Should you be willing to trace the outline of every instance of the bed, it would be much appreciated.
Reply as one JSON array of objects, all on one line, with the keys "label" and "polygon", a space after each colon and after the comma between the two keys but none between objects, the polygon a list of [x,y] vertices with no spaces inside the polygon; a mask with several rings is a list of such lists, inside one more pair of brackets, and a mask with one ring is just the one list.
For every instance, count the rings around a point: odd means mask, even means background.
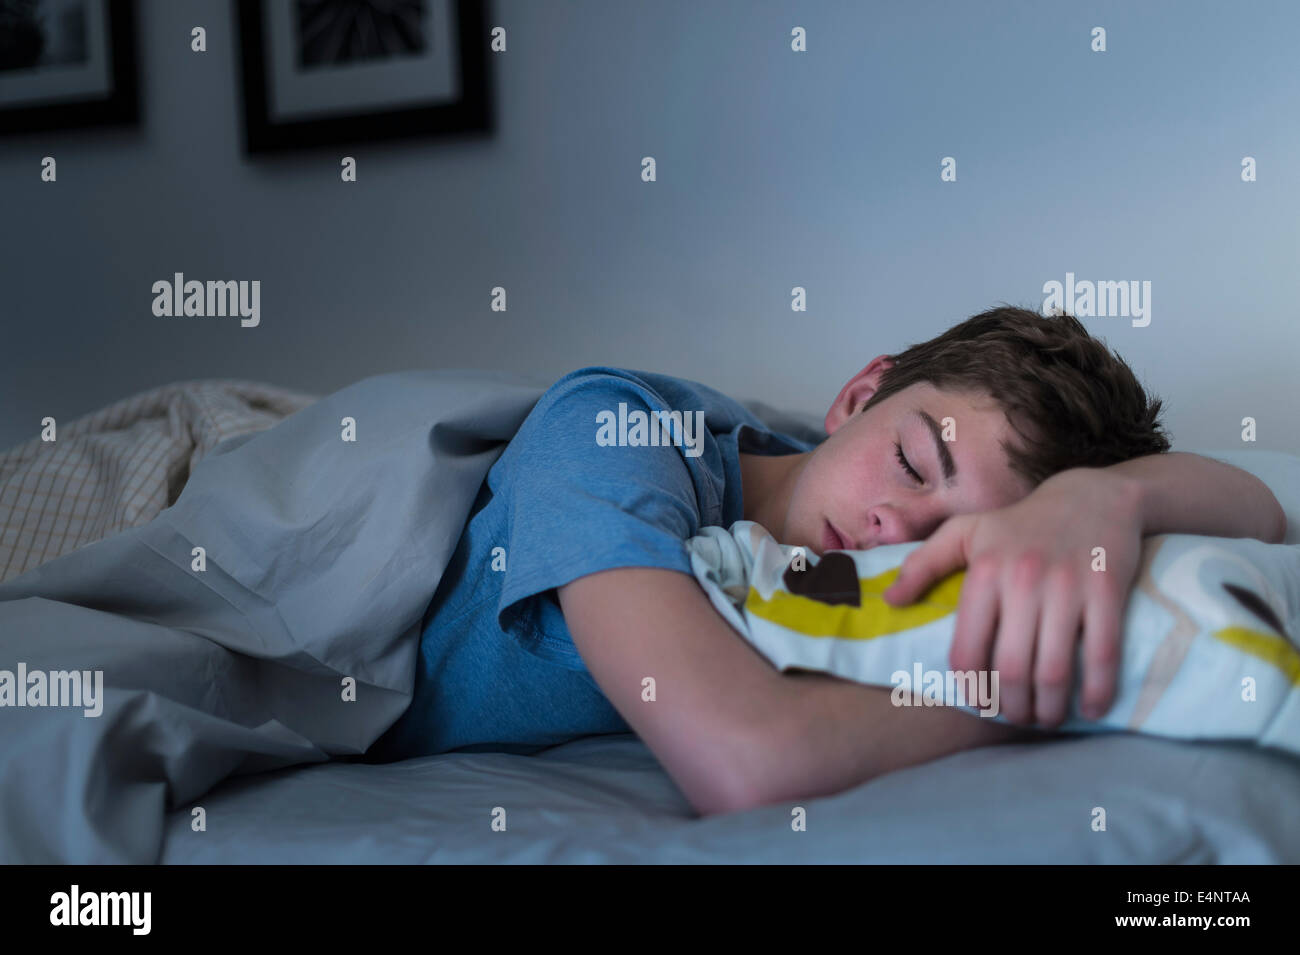
[{"label": "bed", "polygon": [[[467,507],[477,481],[539,391],[536,383],[411,371],[376,377],[324,398],[239,380],[182,382],[139,395],[67,425],[55,446],[29,441],[0,458],[0,666],[55,650],[87,652],[111,645],[112,723],[19,710],[0,711],[0,859],[7,862],[310,863],[1300,863],[1300,760],[1246,744],[1179,741],[1119,733],[977,749],[902,770],[836,795],[801,801],[807,829],[791,827],[795,803],[699,819],[645,745],[631,734],[583,738],[531,755],[454,753],[384,764],[367,761],[364,750],[403,709],[402,676],[411,659],[422,589],[404,578],[365,598],[384,615],[348,618],[350,604],[328,605],[331,572],[357,574],[342,551],[321,558],[320,591],[293,591],[273,558],[245,571],[234,555],[266,547],[215,521],[256,475],[267,501],[276,487],[317,494],[322,452],[305,442],[289,467],[283,450],[307,429],[334,428],[346,412],[381,429],[389,457],[338,482],[398,482],[420,464],[406,449],[422,433],[456,479],[437,490],[443,510]],[[1264,452],[1208,453],[1252,471],[1271,485],[1289,514],[1288,546],[1300,545],[1300,458]],[[345,723],[321,717],[308,703],[317,686],[334,687],[341,672],[355,673],[366,692]],[[400,516],[418,521],[434,567],[454,545],[459,525],[421,508],[414,493]],[[194,537],[204,538],[216,573],[195,590],[159,553],[175,541],[188,561]],[[816,429],[816,423],[753,402],[750,409],[780,430]],[[376,626],[388,639],[361,662],[345,635]],[[259,471],[248,462],[270,444],[276,438],[275,466]],[[291,511],[300,528],[320,529],[324,511]],[[312,625],[322,633],[310,647],[301,638]],[[389,401],[386,425],[371,413]],[[313,551],[285,557],[309,563]]]}]

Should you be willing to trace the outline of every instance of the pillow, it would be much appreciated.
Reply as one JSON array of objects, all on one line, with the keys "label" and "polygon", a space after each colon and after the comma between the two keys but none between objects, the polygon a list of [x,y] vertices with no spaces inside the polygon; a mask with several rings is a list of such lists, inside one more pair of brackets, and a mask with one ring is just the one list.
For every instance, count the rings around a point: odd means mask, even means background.
[{"label": "pillow", "polygon": [[817,414],[806,412],[784,410],[757,399],[743,399],[739,402],[768,428],[812,444],[819,444],[828,437],[824,427],[825,413]]},{"label": "pillow", "polygon": [[[1294,637],[1300,630],[1300,548],[1254,540],[1171,534],[1145,538],[1139,572],[1122,618],[1122,653],[1115,702],[1100,720],[1084,719],[1079,708],[1081,667],[1078,655],[1064,732],[1133,731],[1168,737],[1248,740],[1300,754],[1300,657]],[[880,598],[917,542],[817,555],[804,549],[778,544],[760,524],[741,520],[729,530],[708,526],[686,544],[697,580],[729,623],[777,668],[821,671],[869,685],[892,686],[897,705],[955,705],[983,717],[1005,721],[998,708],[996,674],[952,673],[948,660],[964,570],[947,576],[911,605],[896,608]]]}]

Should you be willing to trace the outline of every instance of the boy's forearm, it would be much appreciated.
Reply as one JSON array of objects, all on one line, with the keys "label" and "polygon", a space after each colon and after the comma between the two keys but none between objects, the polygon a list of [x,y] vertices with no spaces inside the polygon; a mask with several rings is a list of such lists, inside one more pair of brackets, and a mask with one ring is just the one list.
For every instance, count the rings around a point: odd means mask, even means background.
[{"label": "boy's forearm", "polygon": [[1267,486],[1248,472],[1216,460],[1185,452],[1168,452],[1133,459],[1101,469],[1135,479],[1140,486],[1143,534],[1181,533],[1231,537],[1250,537],[1272,543],[1281,542],[1285,536],[1287,523],[1285,513]]},{"label": "boy's forearm", "polygon": [[978,746],[1027,739],[1034,735],[1030,729],[1012,726],[946,706],[894,706],[891,700],[891,688],[867,686],[821,673],[795,672],[782,674],[776,699],[772,700],[773,719],[758,746],[760,767],[751,778],[759,780],[753,799],[755,806],[835,794],[891,771]]}]

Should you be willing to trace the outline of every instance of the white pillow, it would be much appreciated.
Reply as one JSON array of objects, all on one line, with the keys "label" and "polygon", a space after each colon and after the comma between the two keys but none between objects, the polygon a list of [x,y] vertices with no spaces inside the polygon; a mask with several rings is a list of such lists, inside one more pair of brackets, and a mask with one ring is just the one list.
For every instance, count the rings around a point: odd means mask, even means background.
[{"label": "white pillow", "polygon": [[[1122,621],[1122,659],[1114,704],[1102,718],[1090,721],[1080,713],[1081,648],[1077,655],[1069,712],[1062,732],[1130,731],[1170,737],[1248,740],[1300,754],[1300,548],[1250,539],[1187,535],[1160,535],[1144,539],[1141,568]],[[686,543],[695,575],[718,610],[775,668],[821,671],[864,684],[894,687],[897,705],[956,705],[1002,721],[992,674],[954,674],[949,669],[949,656],[964,570],[948,576],[911,605],[895,608],[879,597],[917,542],[819,555],[777,543],[760,524],[740,520],[729,530],[710,526]],[[980,680],[979,692],[966,695],[951,692],[963,678]],[[933,687],[945,687],[930,703],[922,697]]]}]

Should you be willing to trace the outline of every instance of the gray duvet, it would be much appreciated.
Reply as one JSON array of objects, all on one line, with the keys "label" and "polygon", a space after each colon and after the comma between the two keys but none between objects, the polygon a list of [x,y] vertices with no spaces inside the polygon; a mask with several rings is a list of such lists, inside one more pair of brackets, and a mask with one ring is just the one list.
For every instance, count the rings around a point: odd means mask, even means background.
[{"label": "gray duvet", "polygon": [[[103,672],[102,714],[88,717],[80,707],[0,707],[0,859],[10,862],[155,862],[161,855],[166,811],[192,805],[227,777],[362,753],[402,713],[411,697],[419,623],[454,548],[481,480],[542,392],[502,376],[416,370],[366,378],[297,412],[265,431],[226,440],[196,466],[178,500],[150,521],[58,557],[0,585],[0,670]],[[343,440],[349,421],[355,424],[355,441]]]},{"label": "gray duvet", "polygon": [[[176,503],[151,521],[55,559],[0,585],[0,669],[103,671],[102,715],[57,706],[0,707],[0,858],[7,862],[1144,862],[1300,862],[1300,761],[1245,745],[1177,742],[1122,734],[972,750],[884,777],[836,796],[806,800],[807,831],[792,831],[790,805],[699,820],[645,746],[631,734],[582,739],[533,755],[451,754],[380,765],[359,756],[400,715],[410,698],[419,624],[484,475],[540,393],[539,387],[500,376],[454,372],[403,372],[366,379],[312,404],[264,432],[228,440],[201,461]],[[346,417],[356,422],[356,442],[340,440]]]}]

